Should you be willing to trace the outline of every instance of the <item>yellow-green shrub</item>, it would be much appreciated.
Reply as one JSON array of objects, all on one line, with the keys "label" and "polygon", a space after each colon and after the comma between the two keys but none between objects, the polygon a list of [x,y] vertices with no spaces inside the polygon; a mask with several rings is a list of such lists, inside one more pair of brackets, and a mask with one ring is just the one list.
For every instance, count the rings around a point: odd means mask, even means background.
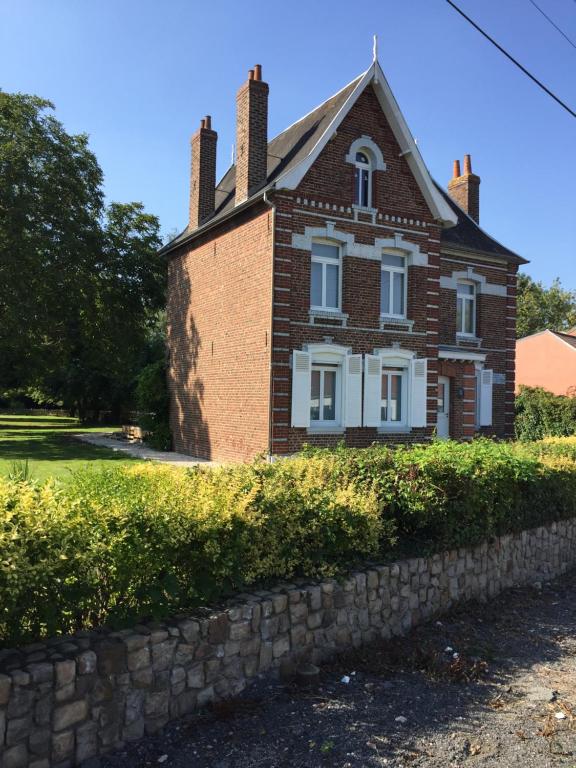
[{"label": "yellow-green shrub", "polygon": [[145,616],[157,617],[221,597],[230,591],[272,579],[333,574],[358,558],[374,555],[393,535],[393,525],[384,526],[375,493],[359,491],[352,482],[343,482],[334,470],[334,458],[322,456],[312,460],[296,459],[275,464],[258,463],[241,467],[188,471],[151,465],[78,473],[66,487],[0,480],[0,637],[9,642],[106,623],[121,624]]}]

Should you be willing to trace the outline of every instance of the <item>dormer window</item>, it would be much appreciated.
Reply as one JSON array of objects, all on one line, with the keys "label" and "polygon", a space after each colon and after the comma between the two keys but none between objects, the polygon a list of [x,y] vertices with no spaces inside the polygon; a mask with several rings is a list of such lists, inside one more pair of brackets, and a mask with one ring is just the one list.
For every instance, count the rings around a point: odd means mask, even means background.
[{"label": "dormer window", "polygon": [[367,208],[371,206],[372,188],[372,166],[368,155],[363,151],[358,151],[355,157],[355,204],[361,207]]}]

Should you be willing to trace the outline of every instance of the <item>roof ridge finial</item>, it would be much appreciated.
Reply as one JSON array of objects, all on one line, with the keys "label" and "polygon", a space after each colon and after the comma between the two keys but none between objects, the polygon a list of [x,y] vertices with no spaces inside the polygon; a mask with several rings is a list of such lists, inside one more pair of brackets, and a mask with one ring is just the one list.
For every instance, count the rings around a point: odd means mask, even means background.
[{"label": "roof ridge finial", "polygon": [[376,63],[378,59],[378,38],[377,34],[373,34],[373,63]]}]

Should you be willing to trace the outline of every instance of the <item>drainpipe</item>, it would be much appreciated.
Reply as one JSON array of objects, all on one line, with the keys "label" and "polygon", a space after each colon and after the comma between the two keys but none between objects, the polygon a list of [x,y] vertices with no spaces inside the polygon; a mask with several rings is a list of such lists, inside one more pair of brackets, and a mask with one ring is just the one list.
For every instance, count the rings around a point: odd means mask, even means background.
[{"label": "drainpipe", "polygon": [[269,425],[268,448],[268,461],[272,462],[272,441],[273,419],[273,396],[274,392],[273,381],[273,360],[274,338],[273,334],[274,314],[274,282],[275,260],[275,240],[276,206],[274,202],[269,197],[269,190],[265,190],[263,197],[264,203],[270,207],[272,214],[272,254],[271,287],[270,328],[270,354],[269,377]]}]

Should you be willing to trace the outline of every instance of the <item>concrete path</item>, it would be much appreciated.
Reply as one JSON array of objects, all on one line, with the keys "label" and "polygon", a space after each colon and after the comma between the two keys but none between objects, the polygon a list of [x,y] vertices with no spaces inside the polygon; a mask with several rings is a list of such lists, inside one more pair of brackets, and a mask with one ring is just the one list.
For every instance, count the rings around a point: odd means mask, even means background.
[{"label": "concrete path", "polygon": [[170,451],[158,451],[139,443],[132,443],[111,437],[109,433],[85,433],[74,435],[76,439],[93,445],[121,452],[143,460],[149,460],[184,467],[190,467],[200,465],[204,465],[213,467],[221,465],[217,462],[213,462],[208,460]]}]

